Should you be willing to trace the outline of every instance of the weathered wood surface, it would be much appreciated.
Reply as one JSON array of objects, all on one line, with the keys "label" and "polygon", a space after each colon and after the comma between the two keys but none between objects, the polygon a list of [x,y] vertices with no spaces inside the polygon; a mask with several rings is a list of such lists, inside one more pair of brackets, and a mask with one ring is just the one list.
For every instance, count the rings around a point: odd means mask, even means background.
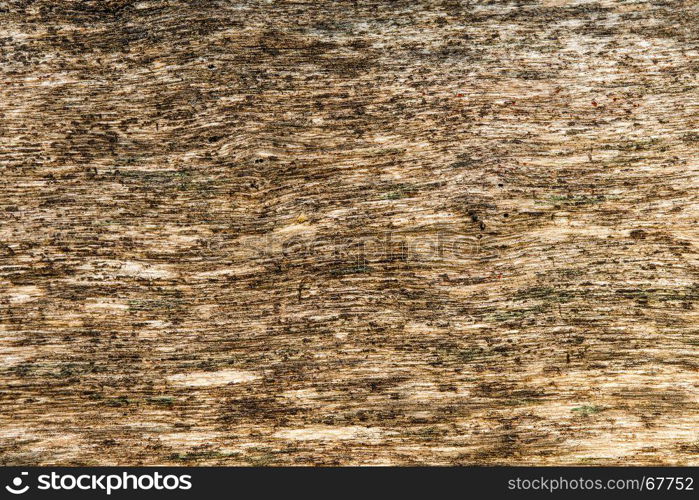
[{"label": "weathered wood surface", "polygon": [[698,182],[699,178],[699,4],[694,0],[506,1],[45,1],[0,1],[0,458],[7,464],[699,464]]}]

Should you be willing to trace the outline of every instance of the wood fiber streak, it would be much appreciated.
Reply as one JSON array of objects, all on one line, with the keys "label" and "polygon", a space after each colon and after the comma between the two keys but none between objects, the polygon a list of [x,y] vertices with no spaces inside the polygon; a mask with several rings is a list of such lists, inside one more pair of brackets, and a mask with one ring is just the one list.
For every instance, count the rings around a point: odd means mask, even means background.
[{"label": "wood fiber streak", "polygon": [[699,465],[699,222],[699,2],[694,0],[344,1],[142,1],[0,1],[0,465],[345,465],[398,464]]}]

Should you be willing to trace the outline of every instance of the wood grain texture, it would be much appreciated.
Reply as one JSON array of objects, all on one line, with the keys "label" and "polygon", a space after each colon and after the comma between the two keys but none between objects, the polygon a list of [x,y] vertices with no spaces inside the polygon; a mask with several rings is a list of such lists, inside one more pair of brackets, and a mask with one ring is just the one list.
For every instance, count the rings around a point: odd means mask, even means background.
[{"label": "wood grain texture", "polygon": [[345,1],[9,1],[0,4],[0,464],[247,464],[251,465],[462,464],[699,464],[699,295],[697,239],[699,235],[699,5],[695,0]]}]

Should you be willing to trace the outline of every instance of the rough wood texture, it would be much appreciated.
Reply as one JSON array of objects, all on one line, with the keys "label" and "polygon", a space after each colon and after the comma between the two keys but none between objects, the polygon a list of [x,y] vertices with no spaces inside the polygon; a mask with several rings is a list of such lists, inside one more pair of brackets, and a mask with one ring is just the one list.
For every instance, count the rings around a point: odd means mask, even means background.
[{"label": "rough wood texture", "polygon": [[401,1],[45,1],[0,1],[0,360],[0,458],[8,464],[699,464],[698,182],[699,178],[699,5],[695,0]]}]

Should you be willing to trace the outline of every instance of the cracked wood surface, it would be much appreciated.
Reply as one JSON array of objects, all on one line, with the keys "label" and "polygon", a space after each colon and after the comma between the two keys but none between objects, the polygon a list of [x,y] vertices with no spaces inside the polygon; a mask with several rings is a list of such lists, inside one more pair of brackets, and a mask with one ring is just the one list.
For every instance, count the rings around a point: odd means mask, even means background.
[{"label": "cracked wood surface", "polygon": [[251,465],[462,464],[699,464],[698,194],[699,178],[699,4],[694,0],[346,1],[0,1],[0,464],[247,464]]}]

